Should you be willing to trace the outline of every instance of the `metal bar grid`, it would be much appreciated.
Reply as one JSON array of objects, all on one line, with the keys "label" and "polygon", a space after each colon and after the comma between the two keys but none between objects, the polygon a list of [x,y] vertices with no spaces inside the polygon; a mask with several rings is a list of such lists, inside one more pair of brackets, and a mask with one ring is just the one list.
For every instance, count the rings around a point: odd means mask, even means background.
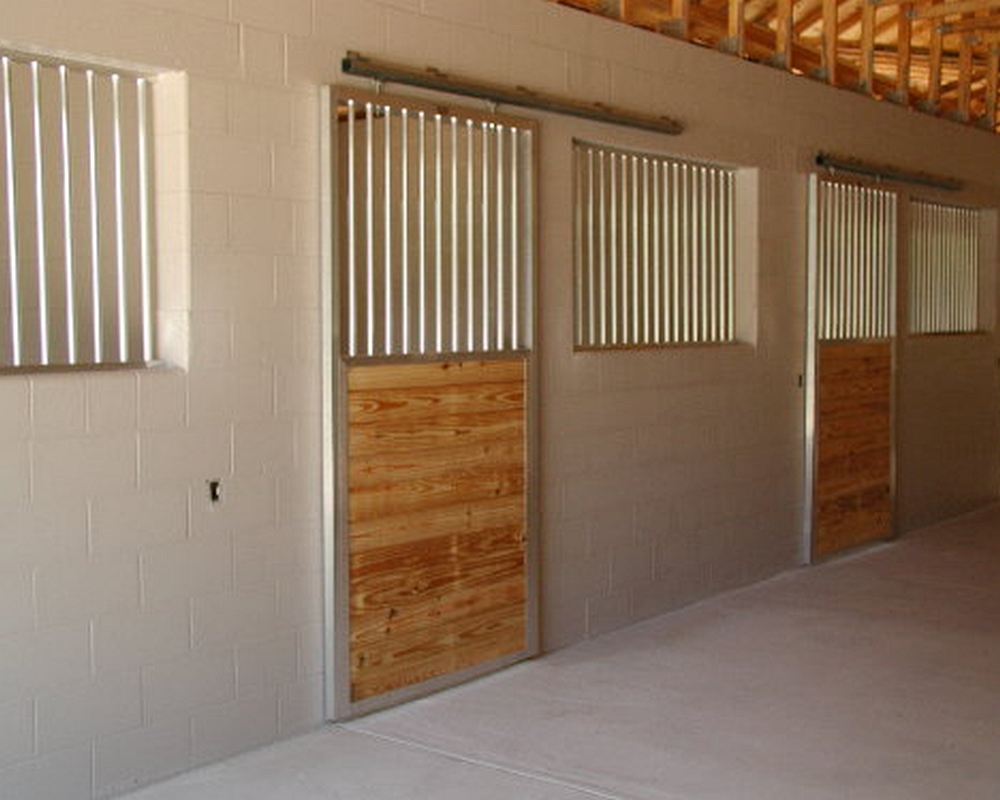
[{"label": "metal bar grid", "polygon": [[817,274],[817,334],[821,340],[874,339],[893,336],[894,325],[897,199],[894,193],[874,188],[821,181],[814,194],[814,200],[818,205],[815,225]]},{"label": "metal bar grid", "polygon": [[4,319],[0,332],[0,369],[59,369],[150,363],[155,357],[153,274],[150,79],[144,75],[13,53],[0,53],[0,108],[2,112],[0,216],[5,223],[0,243],[0,280],[6,289],[0,310]]},{"label": "metal bar grid", "polygon": [[345,246],[345,355],[352,359],[511,352],[531,345],[530,283],[531,279],[530,214],[532,131],[531,127],[423,107],[393,98],[357,100],[349,94],[337,100],[343,163],[340,204]]},{"label": "metal bar grid", "polygon": [[575,182],[576,346],[582,348],[632,347],[733,342],[735,335],[735,231],[735,172],[729,168],[674,159],[654,154],[624,151],[585,142],[575,142]]},{"label": "metal bar grid", "polygon": [[910,286],[909,307],[910,331],[915,334],[960,333],[974,332],[978,329],[979,211],[974,208],[913,200],[911,207],[910,250]]}]

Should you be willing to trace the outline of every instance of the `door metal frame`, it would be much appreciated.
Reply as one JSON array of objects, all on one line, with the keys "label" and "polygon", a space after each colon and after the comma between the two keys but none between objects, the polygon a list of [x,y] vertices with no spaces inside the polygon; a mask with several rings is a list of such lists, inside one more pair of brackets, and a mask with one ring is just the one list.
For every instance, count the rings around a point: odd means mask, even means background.
[{"label": "door metal frame", "polygon": [[[816,563],[814,549],[815,517],[815,495],[818,447],[817,440],[819,335],[818,326],[818,293],[819,259],[818,236],[819,187],[825,178],[816,172],[808,174],[807,214],[806,332],[804,378],[804,492],[801,552],[803,564]],[[897,536],[897,440],[900,332],[905,330],[908,243],[909,195],[900,189],[879,184],[878,188],[896,193],[897,201],[895,263],[893,267],[894,292],[893,303],[893,327],[890,338],[891,364],[890,389],[890,540]],[[871,183],[852,178],[848,180],[840,179],[836,182],[870,187]]]},{"label": "door metal frame", "polygon": [[[473,354],[429,359],[525,358],[526,375],[526,437],[525,646],[521,651],[361,701],[352,701],[350,689],[350,592],[347,506],[342,500],[347,494],[347,413],[346,392],[347,362],[343,356],[342,328],[343,308],[339,298],[340,254],[336,192],[339,185],[339,159],[334,149],[338,134],[334,103],[340,91],[353,95],[364,95],[365,91],[328,85],[321,88],[320,107],[321,228],[322,446],[322,517],[324,609],[324,714],[329,721],[344,720],[414,699],[480,677],[533,656],[540,652],[539,595],[539,418],[539,364],[537,356],[538,315],[537,222],[538,125],[534,120],[461,108],[470,118],[509,119],[532,128],[531,176],[526,213],[530,214],[531,254],[531,276],[523,302],[529,303],[532,337],[529,349],[508,354]],[[425,99],[405,97],[407,104],[440,111],[441,103],[431,104]],[[447,97],[448,108],[457,108]]]}]

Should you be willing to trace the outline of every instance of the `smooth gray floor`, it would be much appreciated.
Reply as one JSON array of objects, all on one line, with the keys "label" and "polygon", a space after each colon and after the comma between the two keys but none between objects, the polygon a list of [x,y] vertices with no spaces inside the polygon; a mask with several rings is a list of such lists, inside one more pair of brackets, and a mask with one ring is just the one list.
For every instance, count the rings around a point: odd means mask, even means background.
[{"label": "smooth gray floor", "polygon": [[992,800],[1000,796],[1000,507],[993,507],[855,556],[790,574],[591,641],[430,698],[249,754],[131,795],[132,800],[290,800],[475,799],[579,800],[586,798],[697,800]]}]

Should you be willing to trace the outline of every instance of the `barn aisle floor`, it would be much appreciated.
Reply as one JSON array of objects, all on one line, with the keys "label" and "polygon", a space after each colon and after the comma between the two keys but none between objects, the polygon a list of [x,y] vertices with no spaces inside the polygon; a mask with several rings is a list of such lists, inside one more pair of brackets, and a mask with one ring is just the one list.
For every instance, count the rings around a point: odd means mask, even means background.
[{"label": "barn aisle floor", "polygon": [[206,768],[131,795],[132,800],[388,800],[392,798],[572,800],[595,797],[628,800],[882,800],[995,799],[1000,791],[1000,508],[995,506],[856,555],[785,575],[566,649],[483,680],[399,708],[326,729]]}]

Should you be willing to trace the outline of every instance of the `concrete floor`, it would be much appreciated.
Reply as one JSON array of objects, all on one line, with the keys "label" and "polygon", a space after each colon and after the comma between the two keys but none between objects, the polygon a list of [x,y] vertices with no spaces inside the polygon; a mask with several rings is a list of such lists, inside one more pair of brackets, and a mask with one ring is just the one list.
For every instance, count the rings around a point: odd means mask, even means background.
[{"label": "concrete floor", "polygon": [[673,800],[975,800],[1000,797],[1000,507],[993,507],[855,556],[789,574],[551,655],[437,696],[245,755],[131,795],[132,800],[381,800],[385,798],[579,800],[586,798],[661,798]]}]

